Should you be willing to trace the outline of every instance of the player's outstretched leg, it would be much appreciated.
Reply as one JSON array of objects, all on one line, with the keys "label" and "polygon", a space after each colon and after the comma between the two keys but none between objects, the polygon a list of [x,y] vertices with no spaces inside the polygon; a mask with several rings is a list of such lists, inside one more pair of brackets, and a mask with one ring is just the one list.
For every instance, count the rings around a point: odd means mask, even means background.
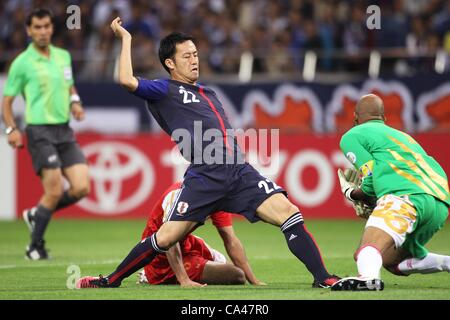
[{"label": "player's outstretched leg", "polygon": [[305,227],[302,215],[298,212],[292,216],[281,225],[281,230],[285,236],[289,248],[294,255],[303,262],[314,277],[314,281],[312,285],[315,288],[329,288],[341,278],[333,275],[330,275],[326,269],[318,247],[311,233]]},{"label": "player's outstretched leg", "polygon": [[314,278],[313,288],[328,288],[340,279],[339,277],[329,274],[325,267],[318,247],[314,239],[304,225],[303,218],[297,207],[290,202],[285,195],[278,193],[266,199],[257,209],[257,215],[264,221],[279,226],[285,237],[290,250],[307,268]]},{"label": "player's outstretched leg", "polygon": [[395,273],[389,268],[387,269],[391,271],[395,274],[402,275],[407,275],[419,273],[420,274],[427,274],[439,272],[450,272],[450,256],[440,255],[433,253],[428,253],[424,258],[420,259],[416,258],[412,258],[406,259],[398,264],[395,268]]},{"label": "player's outstretched leg", "polygon": [[128,255],[116,269],[113,273],[106,277],[101,276],[97,277],[88,276],[79,279],[76,284],[77,288],[98,288],[119,287],[124,279],[148,264],[159,254],[166,251],[158,246],[156,239],[156,232],[150,236],[144,239],[133,248]]},{"label": "player's outstretched leg", "polygon": [[120,286],[123,280],[148,264],[159,254],[166,252],[166,250],[172,246],[188,234],[197,223],[198,222],[186,221],[166,221],[157,232],[146,238],[136,245],[113,273],[106,277],[87,277],[79,279],[77,283],[77,287],[82,288],[94,288],[99,287],[103,288]]}]

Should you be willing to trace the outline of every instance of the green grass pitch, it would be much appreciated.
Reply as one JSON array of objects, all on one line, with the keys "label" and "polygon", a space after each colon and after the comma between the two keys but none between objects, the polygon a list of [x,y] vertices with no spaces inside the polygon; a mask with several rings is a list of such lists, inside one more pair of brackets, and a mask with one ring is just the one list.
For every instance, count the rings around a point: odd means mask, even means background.
[{"label": "green grass pitch", "polygon": [[[361,300],[427,299],[444,300],[450,299],[450,278],[448,272],[429,275],[415,275],[407,277],[397,277],[383,270],[382,275],[386,285],[385,290],[381,292],[332,292],[328,289],[311,289],[312,278],[303,265],[289,252],[282,234],[279,229],[261,222],[252,225],[242,220],[235,220],[235,229],[244,245],[255,274],[269,285],[262,287],[255,287],[250,285],[238,286],[209,286],[202,288],[182,288],[176,285],[162,286],[136,285],[137,276],[134,275],[124,281],[120,289],[88,289],[82,290],[68,289],[67,284],[70,280],[67,268],[73,265],[79,266],[82,276],[87,275],[109,274],[129,251],[140,239],[141,232],[145,224],[144,220],[118,221],[84,220],[66,220],[62,219],[52,221],[47,232],[47,246],[53,259],[49,261],[28,261],[24,259],[24,249],[30,236],[23,221],[0,223],[0,299],[164,299],[171,300],[186,299],[195,300],[208,299],[291,300],[295,299],[308,300]],[[363,222],[355,220],[308,220],[307,227],[313,234],[321,249],[323,257],[329,271],[342,276],[356,275],[356,268],[352,255],[358,244],[363,227]],[[433,238],[427,247],[434,252],[450,255],[450,226],[448,222],[441,231]],[[214,227],[208,223],[195,232],[204,239],[210,244],[224,253],[223,245]]]}]

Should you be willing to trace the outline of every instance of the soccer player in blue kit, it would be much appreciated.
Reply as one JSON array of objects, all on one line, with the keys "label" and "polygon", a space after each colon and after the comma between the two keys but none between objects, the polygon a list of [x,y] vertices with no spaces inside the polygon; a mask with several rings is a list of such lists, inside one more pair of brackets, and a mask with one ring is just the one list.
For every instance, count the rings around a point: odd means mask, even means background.
[{"label": "soccer player in blue kit", "polygon": [[[182,186],[160,229],[136,245],[113,273],[106,277],[86,277],[79,279],[77,286],[81,288],[118,287],[123,280],[149,263],[159,254],[164,252],[205,221],[210,214],[219,210],[238,213],[244,216],[251,222],[262,220],[273,225],[280,227],[285,236],[289,249],[304,264],[314,278],[313,287],[328,288],[338,281],[339,277],[329,274],[324,265],[319,249],[312,236],[305,227],[302,215],[297,207],[289,201],[283,189],[261,175],[252,166],[245,162],[234,137],[229,132],[231,128],[223,109],[215,93],[210,89],[197,83],[199,76],[199,61],[198,54],[193,38],[184,34],[175,32],[168,35],[160,43],[159,54],[160,62],[170,75],[170,79],[154,80],[137,79],[133,74],[131,55],[131,34],[122,27],[120,18],[116,18],[111,24],[111,28],[122,43],[119,61],[119,83],[135,95],[146,100],[150,111],[163,130],[176,141],[182,154],[191,164],[186,171]],[[214,139],[208,144],[202,140],[203,134],[199,137],[194,127],[200,123],[203,131],[214,129],[221,134],[220,139]],[[190,133],[190,148],[183,147],[185,141],[176,137],[180,130]],[[213,161],[204,158],[207,148],[214,151]]]}]

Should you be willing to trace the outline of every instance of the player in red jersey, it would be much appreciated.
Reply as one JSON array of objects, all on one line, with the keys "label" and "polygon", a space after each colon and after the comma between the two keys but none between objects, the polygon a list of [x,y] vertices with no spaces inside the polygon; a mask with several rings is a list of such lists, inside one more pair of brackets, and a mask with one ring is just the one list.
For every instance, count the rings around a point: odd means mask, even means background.
[{"label": "player in red jersey", "polygon": [[[227,263],[225,256],[216,250],[209,247],[202,238],[189,234],[182,240],[171,248],[164,254],[159,255],[139,273],[139,283],[147,283],[155,285],[162,284],[174,284],[178,283],[182,286],[191,287],[202,286],[206,284],[245,284],[247,280],[252,285],[264,285],[264,283],[258,280],[253,273],[247,258],[242,244],[234,232],[231,214],[223,212],[217,212],[211,215],[212,222],[217,229],[224,243],[225,248],[233,263]],[[142,236],[143,240],[158,230],[163,223],[166,214],[175,200],[175,196],[182,183],[175,183],[164,192],[152,209]]]}]

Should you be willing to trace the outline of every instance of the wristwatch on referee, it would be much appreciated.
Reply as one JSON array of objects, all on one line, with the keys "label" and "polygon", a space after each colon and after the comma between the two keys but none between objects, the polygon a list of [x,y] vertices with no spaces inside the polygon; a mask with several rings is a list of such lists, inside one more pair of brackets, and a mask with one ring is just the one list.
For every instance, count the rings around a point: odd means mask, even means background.
[{"label": "wristwatch on referee", "polygon": [[6,135],[10,135],[15,129],[16,131],[16,127],[8,126],[10,127],[8,127],[5,129],[5,133]]}]

